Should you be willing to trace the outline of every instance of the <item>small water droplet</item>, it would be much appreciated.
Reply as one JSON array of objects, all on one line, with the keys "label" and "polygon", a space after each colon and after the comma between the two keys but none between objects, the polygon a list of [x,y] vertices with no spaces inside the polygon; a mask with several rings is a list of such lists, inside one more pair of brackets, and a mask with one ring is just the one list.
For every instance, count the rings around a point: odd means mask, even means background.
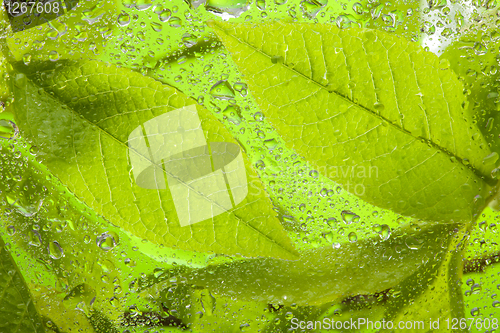
[{"label": "small water droplet", "polygon": [[262,122],[264,119],[264,115],[260,112],[256,112],[254,115],[254,119],[259,122]]},{"label": "small water droplet", "polygon": [[376,111],[380,113],[381,112],[382,112],[385,108],[384,104],[380,103],[381,102],[376,102],[375,104],[374,102],[374,107]]},{"label": "small water droplet", "polygon": [[24,54],[22,58],[23,62],[25,65],[29,65],[31,61],[32,57],[31,54],[27,53],[25,54]]},{"label": "small water droplet", "polygon": [[355,232],[350,232],[348,236],[349,241],[352,242],[356,242],[357,240],[357,236]]},{"label": "small water droplet", "polygon": [[475,317],[479,315],[480,313],[480,312],[479,308],[475,307],[476,308],[473,308],[470,312],[473,317]]},{"label": "small water droplet", "polygon": [[7,229],[7,234],[10,236],[14,235],[16,232],[16,230],[14,226],[8,226]]},{"label": "small water droplet", "polygon": [[156,22],[152,22],[150,25],[152,29],[156,32],[161,32],[162,30],[162,25]]}]

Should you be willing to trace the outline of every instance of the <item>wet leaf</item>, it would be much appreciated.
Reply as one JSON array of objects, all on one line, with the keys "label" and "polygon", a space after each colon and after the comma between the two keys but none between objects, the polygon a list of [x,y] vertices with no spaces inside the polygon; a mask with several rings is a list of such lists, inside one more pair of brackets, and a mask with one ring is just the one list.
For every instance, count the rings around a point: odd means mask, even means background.
[{"label": "wet leaf", "polygon": [[205,109],[175,89],[133,71],[91,61],[81,63],[60,61],[57,65],[46,63],[36,63],[27,67],[20,65],[25,74],[17,73],[14,80],[15,116],[22,134],[40,149],[40,158],[50,171],[87,205],[116,225],[154,243],[189,250],[248,256],[264,256],[282,258],[295,258],[296,253],[274,212],[270,201],[245,154],[223,125]]},{"label": "wet leaf", "polygon": [[[352,28],[343,29],[321,24],[289,24],[276,22],[257,25],[216,22],[210,24],[231,54],[234,61],[244,75],[250,91],[268,120],[291,148],[301,155],[317,170],[369,203],[409,216],[432,221],[471,221],[484,208],[486,199],[491,195],[489,185],[495,185],[490,174],[495,165],[487,165],[482,161],[491,154],[487,143],[464,108],[465,102],[462,85],[452,71],[440,68],[438,58],[420,47],[396,36],[376,30]],[[279,63],[272,60],[277,57],[283,58]]]},{"label": "wet leaf", "polygon": [[0,311],[0,331],[7,333],[41,332],[45,332],[40,316],[37,311],[34,304],[29,291],[21,274],[17,268],[3,240],[0,237],[0,300],[1,304]]}]

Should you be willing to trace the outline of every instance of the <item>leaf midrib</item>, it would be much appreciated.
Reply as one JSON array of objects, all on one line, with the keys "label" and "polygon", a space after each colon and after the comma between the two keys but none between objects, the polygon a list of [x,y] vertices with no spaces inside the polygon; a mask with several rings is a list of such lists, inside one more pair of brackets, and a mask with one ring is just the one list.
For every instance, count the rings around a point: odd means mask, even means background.
[{"label": "leaf midrib", "polygon": [[[381,120],[385,124],[417,140],[422,141],[431,146],[435,149],[442,152],[450,157],[455,159],[464,167],[471,171],[475,175],[491,186],[495,185],[498,181],[488,175],[484,175],[477,169],[469,165],[465,164],[461,157],[457,156],[447,149],[426,138],[419,136],[415,136],[410,132],[400,127],[379,114],[368,108],[363,105],[357,103],[337,91],[328,89],[326,86],[316,81],[302,73],[290,67],[283,62],[278,64],[319,87],[321,89],[326,91],[331,94],[334,94],[346,101],[354,105],[365,112]],[[257,52],[271,60],[272,56],[264,52],[246,41],[242,40],[237,37],[230,34],[224,29],[218,26],[216,22],[213,22],[208,25],[213,29],[218,29],[228,36],[247,46],[256,52]]]},{"label": "leaf midrib", "polygon": [[[65,105],[67,110],[71,110],[74,115],[88,123],[92,127],[96,128],[100,131],[114,140],[127,149],[131,148],[112,134],[91,121],[79,113],[55,96],[48,94],[49,97],[56,99],[59,104]],[[253,230],[272,243],[281,248],[292,256],[297,258],[297,254],[284,247],[273,239],[268,236],[261,231],[246,222],[231,211],[231,213],[236,219],[249,228]],[[165,174],[173,177],[177,180],[182,184],[209,200],[209,202],[216,204],[218,207],[224,209],[220,205],[212,201],[200,192],[196,191],[182,180],[181,179],[165,170],[164,165],[160,166],[151,160],[147,157],[137,152],[135,148],[130,149],[135,152],[139,156],[147,159],[153,165],[157,167],[161,167]],[[37,84],[27,76],[26,76],[28,80],[32,82],[36,86],[38,86],[46,91],[44,87]],[[164,105],[162,106],[168,107],[168,105]],[[234,210],[237,207],[233,207]]]}]

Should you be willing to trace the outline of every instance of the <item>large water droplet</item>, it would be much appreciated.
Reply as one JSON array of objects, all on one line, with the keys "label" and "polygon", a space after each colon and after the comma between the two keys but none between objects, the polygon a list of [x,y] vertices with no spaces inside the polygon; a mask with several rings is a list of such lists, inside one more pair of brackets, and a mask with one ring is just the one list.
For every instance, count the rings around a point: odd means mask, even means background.
[{"label": "large water droplet", "polygon": [[94,301],[96,297],[96,293],[94,289],[89,285],[84,283],[79,285],[75,287],[67,294],[63,300],[64,305],[69,309],[78,309],[86,313],[89,313]]},{"label": "large water droplet", "polygon": [[219,81],[214,85],[212,87],[210,91],[210,94],[217,99],[226,100],[234,99],[235,95],[234,91],[230,84],[226,81],[225,80],[223,81]]},{"label": "large water droplet", "polygon": [[355,223],[359,222],[360,217],[356,214],[350,211],[343,210],[341,213],[342,220],[347,224]]},{"label": "large water droplet", "polygon": [[164,10],[159,13],[158,12],[158,17],[161,22],[165,22],[169,20],[171,16],[172,12],[168,9],[164,9]]},{"label": "large water droplet", "polygon": [[4,119],[0,119],[0,139],[5,139],[12,140],[16,138],[19,134],[19,130],[16,124],[12,121]]},{"label": "large water droplet", "polygon": [[197,44],[197,40],[196,36],[195,36],[191,34],[187,33],[183,35],[182,40],[185,46],[189,48],[194,46]]},{"label": "large water droplet", "polygon": [[484,158],[482,162],[485,165],[494,165],[497,161],[499,157],[499,155],[497,152],[493,152]]},{"label": "large water droplet", "polygon": [[108,251],[112,249],[118,245],[119,241],[119,237],[116,233],[111,231],[107,231],[96,238],[96,243],[98,247],[106,251]]},{"label": "large water droplet", "polygon": [[131,19],[129,14],[124,12],[118,16],[117,21],[120,26],[126,26],[130,23]]},{"label": "large water droplet", "polygon": [[49,244],[47,250],[48,248],[49,256],[53,259],[59,259],[63,257],[64,256],[64,252],[62,248],[58,242],[56,241],[54,241]]},{"label": "large water droplet", "polygon": [[38,231],[36,230],[31,230],[29,233],[29,245],[36,246],[34,247],[39,247],[41,244],[41,237]]}]

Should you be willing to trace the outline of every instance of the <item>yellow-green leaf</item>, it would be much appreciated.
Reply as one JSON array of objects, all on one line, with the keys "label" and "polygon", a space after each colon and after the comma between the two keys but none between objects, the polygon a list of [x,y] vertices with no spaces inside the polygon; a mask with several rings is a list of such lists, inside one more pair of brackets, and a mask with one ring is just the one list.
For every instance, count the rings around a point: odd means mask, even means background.
[{"label": "yellow-green leaf", "polygon": [[470,221],[484,208],[486,199],[491,195],[489,185],[496,184],[491,178],[491,171],[495,166],[487,143],[466,111],[462,85],[450,69],[440,67],[438,58],[417,45],[391,34],[376,30],[355,28],[343,29],[324,24],[292,24],[273,22],[258,25],[214,22],[209,23],[226,47],[242,73],[250,91],[269,121],[292,149],[301,155],[320,172],[368,202],[404,215],[432,221]]},{"label": "yellow-green leaf", "polygon": [[135,72],[95,61],[79,62],[61,61],[56,64],[38,62],[28,66],[20,64],[17,69],[23,72],[14,74],[15,116],[23,135],[40,149],[40,157],[49,170],[82,201],[111,222],[138,236],[154,243],[189,250],[257,257],[295,258],[296,252],[280,223],[260,180],[252,168],[245,154],[223,125],[205,109],[175,89]]}]

